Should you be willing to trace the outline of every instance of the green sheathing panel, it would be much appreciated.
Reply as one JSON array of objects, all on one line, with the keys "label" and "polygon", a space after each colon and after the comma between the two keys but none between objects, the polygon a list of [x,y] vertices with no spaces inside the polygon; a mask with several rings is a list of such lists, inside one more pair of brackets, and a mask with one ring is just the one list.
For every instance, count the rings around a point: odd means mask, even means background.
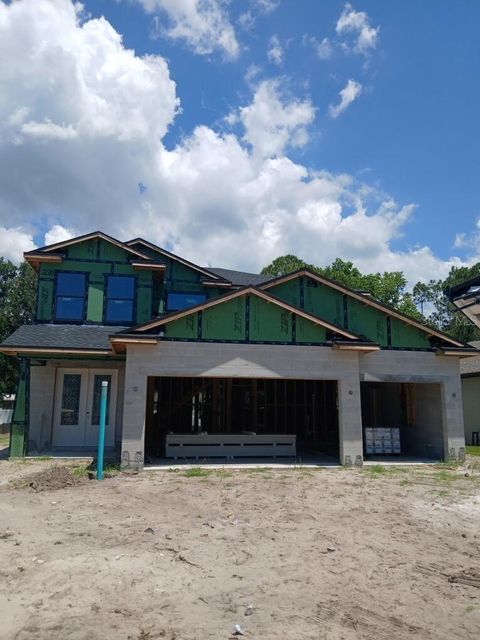
[{"label": "green sheathing panel", "polygon": [[304,297],[304,306],[305,310],[339,326],[344,328],[344,317],[343,294],[329,287],[323,285],[309,278],[305,278]]},{"label": "green sheathing panel", "polygon": [[97,239],[91,239],[91,240],[80,242],[66,247],[66,254],[68,259],[82,259],[95,260],[98,254],[99,244],[100,243],[104,244],[104,241],[100,241]]},{"label": "green sheathing panel", "polygon": [[269,289],[269,293],[277,297],[286,302],[301,307],[301,298],[300,291],[303,279],[300,277],[277,285]]},{"label": "green sheathing panel", "polygon": [[202,338],[208,340],[216,340],[245,341],[246,337],[245,324],[245,315],[246,296],[241,296],[234,299],[214,306],[202,312]]},{"label": "green sheathing panel", "polygon": [[196,340],[198,336],[198,313],[193,313],[188,316],[172,322],[167,325],[166,330],[166,334],[168,338]]},{"label": "green sheathing panel", "polygon": [[296,342],[301,343],[321,343],[326,341],[326,330],[323,326],[316,325],[310,321],[297,315],[296,318]]},{"label": "green sheathing panel", "polygon": [[104,288],[103,283],[98,283],[90,282],[88,288],[87,317],[87,321],[90,322],[101,323],[103,315],[103,302]]},{"label": "green sheathing panel", "polygon": [[308,312],[330,322],[342,327],[344,326],[343,296],[344,295],[334,289],[323,285],[308,277],[299,277],[292,280],[271,287],[268,291],[273,295],[289,303],[293,304],[302,308]]},{"label": "green sheathing panel", "polygon": [[[300,344],[323,344],[326,340],[326,329],[312,322],[263,299],[253,295],[245,295],[204,310],[170,322],[165,327],[165,334],[168,339],[228,341],[272,343],[293,343],[293,324],[292,319],[294,315],[296,320],[296,342]],[[201,326],[201,338],[197,337]],[[248,325],[245,324],[248,316]]]},{"label": "green sheathing panel", "polygon": [[386,314],[366,304],[363,304],[354,298],[348,297],[348,329],[355,334],[373,341],[384,347],[388,346],[387,318]]},{"label": "green sheathing panel", "polygon": [[[53,280],[48,276],[42,275],[45,265],[42,264],[41,266],[37,289],[37,319],[41,321],[50,321],[52,313],[53,289]],[[47,277],[50,279],[43,279]]]},{"label": "green sheathing panel", "polygon": [[105,278],[109,275],[126,275],[136,277],[136,298],[134,306],[136,312],[132,323],[137,324],[149,321],[152,317],[157,315],[158,309],[153,309],[152,297],[153,275],[150,270],[136,270],[129,264],[132,254],[115,245],[100,239],[93,239],[66,247],[66,259],[60,264],[51,264],[45,263],[40,265],[38,287],[37,321],[50,323],[53,319],[55,272],[68,271],[83,272],[87,274],[87,300],[86,323],[103,324],[105,288]]},{"label": "green sheathing panel", "polygon": [[26,450],[28,435],[29,388],[29,363],[26,359],[22,359],[21,364],[20,377],[17,387],[14,410],[12,419],[10,445],[10,457],[22,457],[26,454]]},{"label": "green sheathing panel", "polygon": [[392,316],[391,321],[391,346],[399,348],[432,348],[426,333]]},{"label": "green sheathing panel", "polygon": [[255,296],[250,296],[250,327],[249,335],[250,341],[271,342],[292,342],[292,314],[288,311],[274,304]]}]

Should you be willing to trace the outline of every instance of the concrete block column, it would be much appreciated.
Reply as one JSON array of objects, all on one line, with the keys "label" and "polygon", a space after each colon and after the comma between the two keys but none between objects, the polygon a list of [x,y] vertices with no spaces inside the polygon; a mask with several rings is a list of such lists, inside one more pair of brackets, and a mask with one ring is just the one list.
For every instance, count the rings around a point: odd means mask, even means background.
[{"label": "concrete block column", "polygon": [[147,376],[141,372],[137,363],[132,362],[127,353],[125,380],[125,393],[124,398],[121,467],[124,471],[142,471],[144,464],[144,447],[146,408],[147,385]]},{"label": "concrete block column", "polygon": [[463,410],[461,379],[459,375],[452,375],[445,378],[441,384],[442,415],[445,459],[456,459],[462,461],[465,459],[465,442]]},{"label": "concrete block column", "polygon": [[363,465],[363,436],[361,414],[361,406],[360,383],[359,376],[352,373],[341,378],[338,381],[339,426],[340,450],[340,463],[346,466],[356,465],[359,466]]}]

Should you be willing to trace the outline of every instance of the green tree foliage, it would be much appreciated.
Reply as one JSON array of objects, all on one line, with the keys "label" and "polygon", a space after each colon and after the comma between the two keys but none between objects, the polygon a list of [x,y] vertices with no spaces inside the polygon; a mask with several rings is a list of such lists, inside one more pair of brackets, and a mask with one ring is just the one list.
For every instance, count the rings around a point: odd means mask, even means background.
[{"label": "green tree foliage", "polygon": [[462,313],[451,303],[445,293],[448,289],[469,279],[480,275],[480,262],[470,267],[452,267],[446,279],[442,280],[432,280],[427,284],[418,282],[413,289],[413,298],[418,307],[422,309],[430,323],[460,340],[466,342],[474,340],[480,340],[480,330]]},{"label": "green tree foliage", "polygon": [[[30,266],[25,261],[18,267],[9,261],[0,257],[0,341],[2,341],[21,325],[32,322],[35,312],[36,280],[36,275]],[[18,373],[18,361],[13,358],[0,354],[0,394],[15,392]]]},{"label": "green tree foliage", "polygon": [[407,282],[402,272],[398,271],[378,273],[362,274],[352,262],[338,258],[330,265],[324,268],[309,264],[294,255],[286,255],[276,259],[262,270],[262,275],[280,276],[304,268],[311,270],[325,277],[332,279],[352,289],[368,292],[377,300],[387,305],[391,306],[408,315],[421,319],[422,317],[416,306],[411,294],[405,291]]}]

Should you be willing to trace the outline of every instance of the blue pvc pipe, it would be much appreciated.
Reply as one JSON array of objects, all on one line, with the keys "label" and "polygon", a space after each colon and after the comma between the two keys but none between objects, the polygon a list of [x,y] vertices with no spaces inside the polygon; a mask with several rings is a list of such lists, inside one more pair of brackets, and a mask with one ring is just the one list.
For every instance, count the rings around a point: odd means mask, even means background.
[{"label": "blue pvc pipe", "polygon": [[102,381],[101,386],[100,416],[97,457],[97,480],[103,480],[104,453],[105,433],[108,386],[108,381]]}]

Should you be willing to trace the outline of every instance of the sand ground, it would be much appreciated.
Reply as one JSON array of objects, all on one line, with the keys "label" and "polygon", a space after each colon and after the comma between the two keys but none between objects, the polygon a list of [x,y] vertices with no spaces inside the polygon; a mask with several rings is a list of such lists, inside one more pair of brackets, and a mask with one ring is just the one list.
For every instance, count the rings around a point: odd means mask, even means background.
[{"label": "sand ground", "polygon": [[[371,639],[463,639],[480,637],[480,474],[471,468],[374,468],[369,470],[313,469],[217,471],[198,476],[196,472],[147,472],[135,476],[121,474],[100,482],[82,477],[82,467],[76,469],[72,487],[64,485],[69,476],[55,461],[15,462],[4,460],[0,462],[0,635],[1,639],[65,639],[199,640],[232,638],[235,624],[240,626],[245,638],[334,640]],[[28,486],[36,473],[36,489]],[[53,490],[55,477],[62,488]]]}]

